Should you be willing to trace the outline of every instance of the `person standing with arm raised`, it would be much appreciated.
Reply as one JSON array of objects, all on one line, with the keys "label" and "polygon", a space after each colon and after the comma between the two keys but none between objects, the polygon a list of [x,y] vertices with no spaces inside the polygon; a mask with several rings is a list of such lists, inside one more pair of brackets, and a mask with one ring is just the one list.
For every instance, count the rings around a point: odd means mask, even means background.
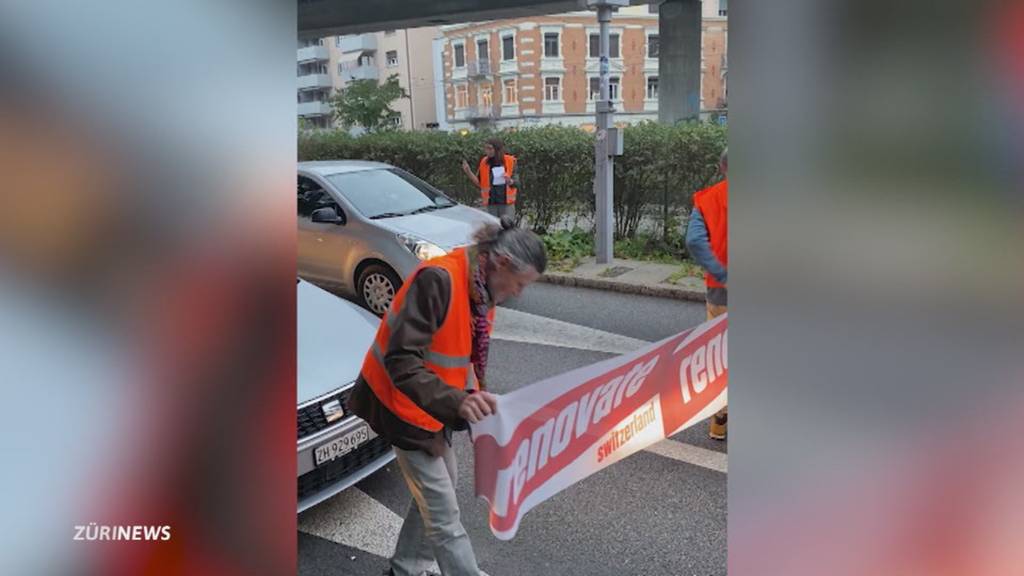
[{"label": "person standing with arm raised", "polygon": [[486,141],[484,145],[484,155],[479,162],[477,172],[473,172],[468,162],[463,161],[462,166],[464,172],[471,181],[480,189],[483,204],[489,213],[499,218],[503,216],[515,217],[515,206],[518,190],[515,174],[517,166],[517,161],[516,157],[505,152],[504,143],[499,138],[493,138]]}]

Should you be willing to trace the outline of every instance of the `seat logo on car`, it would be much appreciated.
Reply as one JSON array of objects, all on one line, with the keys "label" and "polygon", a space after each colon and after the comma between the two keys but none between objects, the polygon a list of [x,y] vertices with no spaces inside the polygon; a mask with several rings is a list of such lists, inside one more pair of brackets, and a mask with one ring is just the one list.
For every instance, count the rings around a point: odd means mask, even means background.
[{"label": "seat logo on car", "polygon": [[340,400],[334,400],[327,403],[322,406],[322,410],[327,422],[332,423],[342,418],[344,412]]}]

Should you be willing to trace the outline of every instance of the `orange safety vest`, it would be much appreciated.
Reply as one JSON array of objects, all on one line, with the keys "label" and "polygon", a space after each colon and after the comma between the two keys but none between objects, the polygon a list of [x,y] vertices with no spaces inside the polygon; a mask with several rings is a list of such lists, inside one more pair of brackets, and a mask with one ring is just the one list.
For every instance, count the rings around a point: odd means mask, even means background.
[{"label": "orange safety vest", "polygon": [[[447,314],[442,324],[434,334],[424,356],[424,364],[446,384],[461,390],[477,388],[476,376],[470,360],[472,352],[472,317],[470,307],[470,273],[469,252],[462,247],[444,256],[422,262],[401,287],[380,324],[373,343],[364,360],[361,374],[380,402],[399,418],[412,425],[435,433],[443,428],[443,423],[431,416],[395,386],[384,364],[384,359],[397,314],[401,308],[412,280],[419,271],[428,267],[436,267],[447,271],[451,279],[451,289]],[[493,327],[494,313],[493,307],[488,315]]]},{"label": "orange safety vest", "polygon": [[[480,187],[483,201],[485,205],[489,205],[490,197],[491,179],[491,171],[487,156],[484,156],[480,161],[478,170]],[[509,154],[504,154],[504,166],[506,175],[512,174],[516,164],[516,158]],[[507,186],[506,191],[506,202],[510,205],[515,204],[517,191],[516,187]]]},{"label": "orange safety vest", "polygon": [[[699,192],[694,197],[694,206],[700,210],[707,228],[712,252],[724,266],[728,266],[728,251],[727,247],[728,229],[728,180],[723,180],[717,184]],[[705,280],[708,287],[715,287],[724,288],[725,286],[714,278],[711,274],[705,272]]]}]

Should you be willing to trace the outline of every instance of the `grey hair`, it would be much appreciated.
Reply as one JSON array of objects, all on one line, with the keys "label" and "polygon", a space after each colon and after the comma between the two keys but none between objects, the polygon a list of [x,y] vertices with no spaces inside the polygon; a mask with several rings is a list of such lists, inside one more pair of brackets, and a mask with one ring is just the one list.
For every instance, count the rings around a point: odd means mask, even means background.
[{"label": "grey hair", "polygon": [[532,268],[543,275],[547,264],[547,257],[545,248],[541,239],[531,231],[517,227],[511,217],[503,216],[500,225],[485,225],[475,233],[474,238],[477,247],[480,251],[507,257],[518,271],[522,271],[528,268]]}]

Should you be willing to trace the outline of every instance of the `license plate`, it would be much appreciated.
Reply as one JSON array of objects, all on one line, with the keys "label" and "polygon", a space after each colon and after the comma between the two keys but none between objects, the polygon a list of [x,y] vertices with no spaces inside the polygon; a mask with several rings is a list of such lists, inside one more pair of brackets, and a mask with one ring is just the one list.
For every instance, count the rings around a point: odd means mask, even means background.
[{"label": "license plate", "polygon": [[368,426],[364,425],[344,435],[314,449],[314,457],[315,465],[319,466],[336,458],[343,456],[369,440],[369,430]]}]

